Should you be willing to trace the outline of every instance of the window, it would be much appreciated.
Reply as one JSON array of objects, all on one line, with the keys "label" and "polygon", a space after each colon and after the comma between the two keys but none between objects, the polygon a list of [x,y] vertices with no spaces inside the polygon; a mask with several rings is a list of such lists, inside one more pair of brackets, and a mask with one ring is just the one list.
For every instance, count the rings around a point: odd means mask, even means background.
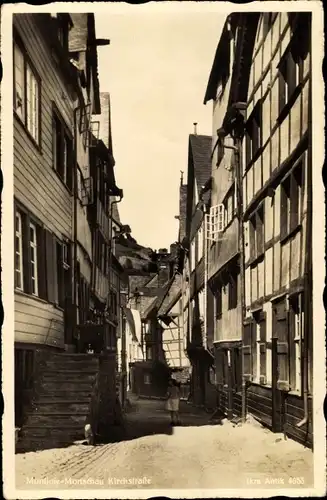
[{"label": "window", "polygon": [[235,211],[235,184],[233,184],[231,188],[228,192],[225,198],[223,203],[224,207],[224,225],[225,227],[230,224],[234,217]]},{"label": "window", "polygon": [[234,309],[237,307],[238,299],[238,271],[237,267],[230,270],[228,288],[228,308],[229,310]]},{"label": "window", "polygon": [[225,209],[223,204],[219,204],[210,208],[210,213],[206,215],[206,237],[208,241],[218,241],[220,233],[224,231],[224,211]]},{"label": "window", "polygon": [[22,219],[21,215],[17,210],[16,215],[15,241],[15,287],[18,289],[23,290],[23,242],[22,223]]},{"label": "window", "polygon": [[254,260],[260,257],[264,252],[264,207],[263,202],[255,213],[249,218],[250,224],[250,257]]},{"label": "window", "polygon": [[215,299],[215,312],[216,320],[220,319],[222,315],[222,286],[223,285],[219,284],[217,290],[216,290],[214,295]]},{"label": "window", "polygon": [[261,142],[262,141],[261,134],[261,128],[262,116],[261,118],[262,110],[262,103],[260,99],[255,106],[246,124],[246,138],[245,142],[246,156],[246,166],[254,159],[262,145]]},{"label": "window", "polygon": [[255,355],[256,361],[256,371],[253,372],[253,377],[255,381],[261,384],[266,384],[266,367],[267,363],[266,344],[266,317],[264,311],[259,311],[253,314],[255,320],[254,327],[256,334],[256,345],[254,346],[256,351]]},{"label": "window", "polygon": [[296,90],[303,81],[303,60],[306,56],[310,42],[310,38],[307,33],[303,33],[295,32],[289,45],[281,59],[279,66],[279,112],[281,113],[286,105],[290,102]]},{"label": "window", "polygon": [[38,294],[38,279],[37,258],[38,257],[37,242],[36,227],[34,224],[30,223],[30,258],[31,272],[32,294],[37,296]]},{"label": "window", "polygon": [[15,254],[15,288],[29,294],[47,299],[46,288],[46,284],[44,238],[44,231],[42,227],[33,220],[31,215],[20,206],[15,212],[15,244],[14,248]]},{"label": "window", "polygon": [[34,70],[25,52],[21,46],[15,42],[14,45],[13,55],[14,69],[14,108],[17,115],[21,120],[36,143],[39,144],[40,140],[40,83],[39,78]]},{"label": "window", "polygon": [[275,353],[277,360],[277,377],[278,375],[277,385],[280,390],[288,390],[289,388],[290,377],[289,368],[289,314],[286,308],[286,303],[285,299],[281,299],[273,304],[273,329],[274,335],[277,339],[277,347],[276,345],[277,352]]},{"label": "window", "polygon": [[281,208],[280,213],[281,239],[285,239],[290,234],[301,225],[302,211],[303,175],[303,166],[301,161],[291,172],[281,185]]},{"label": "window", "polygon": [[57,271],[57,302],[60,307],[65,308],[66,298],[69,294],[71,287],[71,244],[67,242],[61,242],[57,241],[56,244]]},{"label": "window", "polygon": [[146,360],[152,360],[152,346],[147,346],[146,349]]},{"label": "window", "polygon": [[151,383],[151,374],[149,373],[145,373],[144,376],[144,384],[146,385],[150,385]]},{"label": "window", "polygon": [[301,380],[302,376],[301,369],[301,355],[304,324],[304,295],[301,293],[290,298],[290,389],[297,392],[301,392]]},{"label": "window", "polygon": [[67,130],[61,119],[55,111],[53,117],[52,133],[53,149],[53,167],[56,171],[64,184],[72,191],[73,177],[73,165],[72,158],[73,152],[72,141],[68,135]]}]

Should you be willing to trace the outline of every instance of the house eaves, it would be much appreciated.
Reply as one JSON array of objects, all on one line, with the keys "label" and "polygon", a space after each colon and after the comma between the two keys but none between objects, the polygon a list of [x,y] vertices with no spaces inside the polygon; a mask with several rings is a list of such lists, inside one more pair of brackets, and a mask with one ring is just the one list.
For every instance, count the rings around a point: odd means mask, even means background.
[{"label": "house eaves", "polygon": [[174,306],[181,296],[182,278],[180,274],[175,274],[166,292],[165,296],[161,305],[157,312],[159,317],[167,315],[172,308]]},{"label": "house eaves", "polygon": [[218,43],[206,90],[204,100],[204,104],[211,100],[216,100],[217,89],[220,82],[224,83],[228,80],[230,69],[230,59],[231,55],[230,44],[230,28],[234,34],[239,22],[240,13],[232,13],[226,20]]}]

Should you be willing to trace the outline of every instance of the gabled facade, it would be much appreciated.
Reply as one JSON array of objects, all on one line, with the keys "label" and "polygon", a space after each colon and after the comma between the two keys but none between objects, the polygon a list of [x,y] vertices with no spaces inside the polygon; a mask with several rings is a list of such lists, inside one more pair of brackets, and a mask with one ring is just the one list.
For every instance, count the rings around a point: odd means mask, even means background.
[{"label": "gabled facade", "polygon": [[207,284],[207,260],[208,250],[205,239],[206,225],[206,215],[210,201],[211,155],[211,146],[212,140],[210,136],[191,134],[189,138],[188,163],[187,199],[186,208],[186,230],[184,246],[188,249],[184,259],[182,291],[182,300],[185,347],[192,366],[191,389],[191,397],[196,404],[214,404],[215,396],[209,375],[212,370],[213,356],[210,350],[212,339],[212,329],[207,323],[208,316],[207,312],[211,305],[211,295],[208,291]]},{"label": "gabled facade", "polygon": [[[215,138],[217,169],[217,182],[213,174],[212,199],[224,205],[222,197],[229,188],[227,173],[219,169],[222,161],[235,176],[236,186],[236,223],[232,219],[229,226],[219,220],[218,238],[212,230],[213,250],[217,246],[217,255],[212,257],[212,283],[223,272],[226,260],[231,259],[239,263],[234,313],[230,312],[219,295],[218,319],[216,299],[216,356],[217,382],[220,389],[220,408],[230,416],[250,413],[274,431],[283,432],[307,445],[312,446],[311,392],[312,388],[312,273],[311,250],[312,232],[311,183],[311,16],[306,13],[246,13],[229,16],[219,45],[225,46],[224,36],[228,30],[234,31],[236,40],[234,68],[225,79],[227,104],[220,102],[221,110],[217,134]],[[230,61],[226,62],[218,46],[205,100],[214,99],[221,78],[220,69],[224,60],[229,68]],[[234,153],[230,159],[225,151],[226,147]],[[225,206],[216,213],[227,214]],[[224,290],[224,278],[219,282]],[[230,278],[232,267],[225,278]],[[242,357],[239,349],[241,343]]]},{"label": "gabled facade", "polygon": [[160,307],[157,313],[158,321],[163,330],[162,333],[162,342],[166,361],[169,367],[177,369],[181,369],[189,366],[189,361],[184,351],[183,328],[182,322],[183,318],[182,309],[182,296],[181,292],[182,286],[182,275],[178,272],[176,272],[172,280]]}]

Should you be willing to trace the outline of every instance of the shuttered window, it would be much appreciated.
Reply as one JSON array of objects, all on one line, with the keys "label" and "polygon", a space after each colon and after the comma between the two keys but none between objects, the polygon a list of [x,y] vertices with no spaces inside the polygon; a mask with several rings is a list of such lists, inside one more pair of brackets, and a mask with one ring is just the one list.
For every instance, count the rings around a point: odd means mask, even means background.
[{"label": "shuttered window", "polygon": [[14,108],[17,115],[24,124],[30,135],[38,145],[40,141],[40,80],[35,70],[34,69],[22,43],[15,41],[14,44],[13,56],[14,72]]},{"label": "shuttered window", "polygon": [[20,212],[16,211],[15,220],[15,287],[18,289],[23,290],[23,240],[22,221],[22,217]]},{"label": "shuttered window", "polygon": [[256,370],[253,374],[257,382],[263,385],[267,383],[267,375],[266,371],[267,367],[267,350],[266,327],[266,315],[263,311],[259,311],[254,314],[255,322],[254,326],[256,330]]},{"label": "shuttered window", "polygon": [[258,152],[262,145],[262,135],[261,131],[262,121],[262,103],[260,99],[255,106],[246,124],[246,139],[245,143],[246,151],[246,164],[250,163]]},{"label": "shuttered window", "polygon": [[289,314],[286,308],[286,301],[284,300],[274,304],[274,330],[273,334],[276,339],[277,337],[277,354],[278,372],[277,385],[280,390],[289,390]]},{"label": "shuttered window", "polygon": [[264,249],[264,207],[263,202],[249,219],[250,223],[250,235],[249,233],[250,241],[250,257],[254,260],[258,258],[263,255]]},{"label": "shuttered window", "polygon": [[15,288],[29,294],[45,299],[47,298],[46,289],[45,256],[44,249],[44,230],[26,210],[15,209],[15,242],[14,246],[15,256]]},{"label": "shuttered window", "polygon": [[302,352],[302,345],[304,329],[304,296],[302,292],[301,294],[294,295],[290,300],[289,326],[290,332],[290,389],[297,392],[301,391],[302,372],[301,368]]}]

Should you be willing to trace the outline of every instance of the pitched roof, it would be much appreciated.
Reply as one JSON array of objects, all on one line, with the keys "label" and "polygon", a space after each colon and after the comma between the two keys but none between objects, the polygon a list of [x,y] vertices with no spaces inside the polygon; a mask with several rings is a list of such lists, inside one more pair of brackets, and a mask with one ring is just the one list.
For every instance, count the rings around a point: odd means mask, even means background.
[{"label": "pitched roof", "polygon": [[[194,170],[194,174],[197,186],[198,192],[200,193],[203,187],[208,181],[211,176],[211,163],[212,141],[212,136],[190,134],[189,139],[189,146],[191,150],[193,161]],[[211,193],[206,192],[203,196],[204,203],[207,203]]]},{"label": "pitched roof", "polygon": [[158,316],[163,316],[169,313],[170,310],[179,298],[181,292],[182,278],[180,274],[175,274],[175,275],[170,283],[170,285],[167,290],[161,305],[158,311]]}]

